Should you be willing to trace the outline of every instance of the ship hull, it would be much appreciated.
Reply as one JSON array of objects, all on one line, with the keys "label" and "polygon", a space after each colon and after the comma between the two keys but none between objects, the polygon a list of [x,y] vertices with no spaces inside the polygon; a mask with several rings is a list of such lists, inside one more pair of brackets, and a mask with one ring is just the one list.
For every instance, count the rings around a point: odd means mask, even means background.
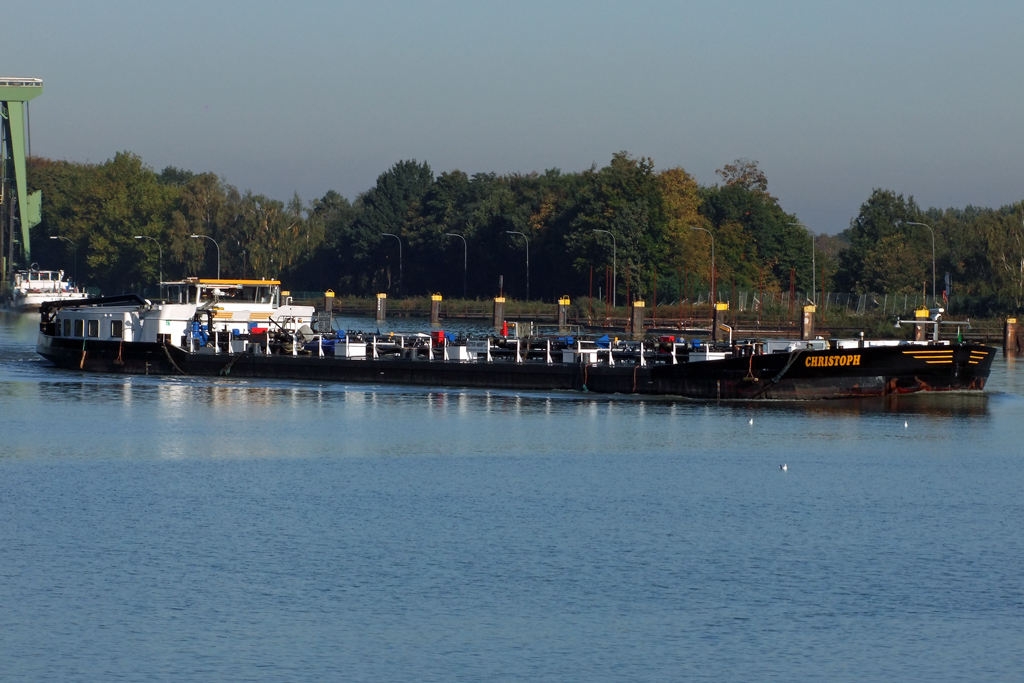
[{"label": "ship hull", "polygon": [[191,353],[173,345],[73,339],[40,335],[38,353],[59,367],[94,372],[136,374],[163,374],[323,381],[420,386],[529,390],[563,390],[664,395],[717,400],[808,400],[879,396],[920,391],[983,390],[996,349],[976,344],[921,346],[894,346],[822,351],[800,351],[677,364],[651,363],[642,366],[634,363],[548,363],[531,360],[520,364],[507,360],[469,362],[401,359],[395,357],[350,359],[330,356],[245,353],[237,354],[201,352]]}]

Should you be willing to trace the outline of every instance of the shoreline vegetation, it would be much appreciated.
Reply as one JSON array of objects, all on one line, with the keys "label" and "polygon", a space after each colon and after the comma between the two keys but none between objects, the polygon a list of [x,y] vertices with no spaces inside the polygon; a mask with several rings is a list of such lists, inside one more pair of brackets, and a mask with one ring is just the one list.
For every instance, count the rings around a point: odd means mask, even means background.
[{"label": "shoreline vegetation", "polygon": [[[656,300],[658,318],[687,318],[706,308],[712,285],[738,316],[787,317],[793,306],[814,300],[828,323],[850,317],[864,327],[913,315],[913,306],[939,303],[954,317],[992,318],[1017,312],[1024,301],[1024,201],[999,208],[925,209],[895,191],[875,188],[845,231],[837,235],[814,234],[798,217],[783,210],[755,161],[741,159],[718,170],[719,183],[701,186],[682,167],[656,170],[652,159],[616,153],[608,165],[571,173],[553,169],[538,173],[504,175],[450,171],[435,176],[427,162],[400,161],[378,177],[376,184],[352,201],[333,191],[305,203],[296,195],[287,203],[235,188],[216,175],[168,167],[157,173],[131,152],[123,152],[98,165],[31,157],[28,162],[29,191],[43,190],[43,221],[32,230],[33,259],[45,268],[60,267],[85,286],[108,293],[154,291],[161,267],[165,280],[192,275],[215,277],[219,256],[207,236],[218,245],[221,277],[277,278],[295,292],[335,291],[341,301],[365,300],[371,312],[375,293],[387,293],[389,315],[399,315],[403,299],[412,302],[440,292],[454,311],[453,297],[488,312],[499,291],[509,298],[508,315],[515,315],[516,306],[551,308],[560,296],[587,302],[587,318],[624,317],[626,301],[646,300],[649,320]],[[604,314],[613,282],[620,315]],[[932,237],[934,232],[935,295],[932,299]]]}]

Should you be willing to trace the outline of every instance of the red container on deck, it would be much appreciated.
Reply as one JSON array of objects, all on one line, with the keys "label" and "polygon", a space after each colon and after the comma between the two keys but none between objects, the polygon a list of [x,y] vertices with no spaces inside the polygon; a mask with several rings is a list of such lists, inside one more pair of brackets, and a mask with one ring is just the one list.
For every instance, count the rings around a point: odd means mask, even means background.
[{"label": "red container on deck", "polygon": [[439,330],[436,330],[431,332],[432,341],[434,345],[440,346],[444,345],[445,339],[445,335],[443,331]]}]

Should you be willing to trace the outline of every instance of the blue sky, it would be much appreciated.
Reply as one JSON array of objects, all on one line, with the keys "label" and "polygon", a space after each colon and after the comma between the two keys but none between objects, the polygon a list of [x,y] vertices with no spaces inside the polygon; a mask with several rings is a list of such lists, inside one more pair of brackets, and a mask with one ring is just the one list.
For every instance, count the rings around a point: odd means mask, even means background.
[{"label": "blue sky", "polygon": [[7,5],[0,29],[0,75],[42,77],[46,90],[31,107],[33,153],[52,158],[100,162],[123,150],[132,150],[158,171],[166,165],[216,173],[237,187],[287,200],[295,190],[306,201],[333,189],[353,199],[398,159],[426,160],[434,170],[527,172],[556,167],[569,172],[607,163],[616,150],[653,158],[658,169],[682,165],[704,184],[717,181],[714,170],[739,157],[758,160],[781,204],[817,232],[842,231],[875,186],[913,195],[925,206],[998,206],[1023,199],[1024,99],[1024,3],[1016,2],[401,2],[83,2],[36,0]]}]

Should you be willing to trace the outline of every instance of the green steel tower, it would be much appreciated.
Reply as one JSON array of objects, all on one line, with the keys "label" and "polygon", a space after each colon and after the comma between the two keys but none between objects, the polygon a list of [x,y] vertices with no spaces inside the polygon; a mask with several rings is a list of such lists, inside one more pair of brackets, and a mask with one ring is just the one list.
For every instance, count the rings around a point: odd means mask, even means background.
[{"label": "green steel tower", "polygon": [[[3,211],[4,225],[0,225],[0,274],[4,283],[12,267],[15,256],[15,224],[20,225],[20,255],[27,264],[31,257],[29,230],[41,221],[41,192],[27,193],[26,168],[26,143],[27,103],[42,93],[44,84],[41,79],[0,77],[0,117],[2,121],[2,144],[0,148],[0,173],[3,179],[0,189]],[[7,254],[3,254],[6,231]]]}]

